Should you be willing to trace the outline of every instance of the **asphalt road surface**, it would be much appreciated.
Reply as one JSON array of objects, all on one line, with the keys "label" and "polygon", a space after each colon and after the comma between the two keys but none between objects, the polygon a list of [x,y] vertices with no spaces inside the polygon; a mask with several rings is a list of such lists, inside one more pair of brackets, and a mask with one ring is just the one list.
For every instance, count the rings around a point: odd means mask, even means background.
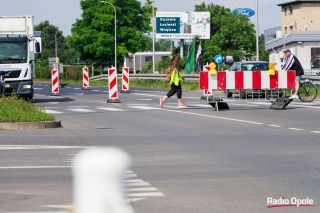
[{"label": "asphalt road surface", "polygon": [[[107,103],[108,89],[104,86],[92,86],[92,90],[82,90],[80,85],[70,85],[66,88],[60,88],[60,97],[50,96],[51,90],[49,83],[36,83],[34,100],[37,106],[61,120],[63,128],[54,129],[19,131],[0,131],[0,212],[16,213],[29,212],[35,213],[46,212],[58,213],[67,212],[73,203],[72,186],[72,163],[75,156],[81,150],[91,147],[117,146],[126,151],[132,158],[132,166],[127,173],[127,196],[136,213],[194,213],[233,212],[320,212],[320,190],[319,186],[320,174],[320,128],[319,124],[320,100],[305,104],[295,99],[285,110],[269,110],[270,102],[258,100],[244,102],[237,99],[228,101],[230,110],[216,111],[204,101],[200,99],[202,91],[183,91],[183,102],[189,106],[183,109],[177,108],[177,97],[172,97],[164,104],[164,108],[159,107],[159,98],[166,94],[167,90],[160,89],[130,88],[131,94],[119,94],[120,103]],[[303,201],[309,199],[307,206],[291,206],[297,199]],[[284,200],[291,203],[280,203]]]}]

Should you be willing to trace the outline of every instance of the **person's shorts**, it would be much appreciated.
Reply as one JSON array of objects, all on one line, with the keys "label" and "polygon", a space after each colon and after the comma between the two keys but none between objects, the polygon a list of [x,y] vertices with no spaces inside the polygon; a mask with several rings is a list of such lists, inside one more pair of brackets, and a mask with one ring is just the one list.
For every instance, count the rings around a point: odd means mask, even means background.
[{"label": "person's shorts", "polygon": [[296,76],[296,81],[301,81],[301,79],[302,75],[298,76]]}]

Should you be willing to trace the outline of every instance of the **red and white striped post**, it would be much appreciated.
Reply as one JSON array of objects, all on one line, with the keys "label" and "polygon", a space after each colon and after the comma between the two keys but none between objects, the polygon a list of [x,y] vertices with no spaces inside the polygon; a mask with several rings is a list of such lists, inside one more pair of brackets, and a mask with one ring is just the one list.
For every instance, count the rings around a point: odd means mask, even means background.
[{"label": "red and white striped post", "polygon": [[109,100],[108,98],[107,103],[120,103],[120,100],[118,98],[117,78],[117,72],[116,68],[110,68],[109,70],[108,68],[108,73],[109,91]]},{"label": "red and white striped post", "polygon": [[85,90],[90,90],[91,88],[89,86],[89,74],[88,69],[89,68],[85,67],[83,69],[83,85],[82,89]]},{"label": "red and white striped post", "polygon": [[60,96],[59,89],[59,73],[57,69],[53,69],[52,72],[52,91],[51,96]]},{"label": "red and white striped post", "polygon": [[121,89],[120,93],[130,93],[129,88],[129,68],[127,67],[123,67],[122,72],[122,91]]},{"label": "red and white striped post", "polygon": [[[201,100],[207,100],[207,96],[212,95],[212,90],[207,89],[203,89],[203,96],[201,96]],[[208,72],[210,71],[210,66],[208,65],[204,65],[203,67],[203,71]]]}]

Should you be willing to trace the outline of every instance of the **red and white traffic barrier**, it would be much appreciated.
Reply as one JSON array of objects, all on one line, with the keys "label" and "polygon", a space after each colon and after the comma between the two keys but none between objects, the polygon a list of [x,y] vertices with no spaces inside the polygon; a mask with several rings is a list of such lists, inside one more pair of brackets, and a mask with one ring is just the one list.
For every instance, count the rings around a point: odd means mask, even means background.
[{"label": "red and white traffic barrier", "polygon": [[130,93],[129,88],[129,68],[127,67],[123,67],[122,72],[122,90],[119,92],[124,93]]},{"label": "red and white traffic barrier", "polygon": [[225,72],[221,71],[217,71],[217,75],[210,76],[208,72],[200,72],[200,89],[210,89],[208,90],[217,89],[288,89],[295,88],[295,71],[276,71],[274,76],[268,76],[268,71],[229,71]]},{"label": "red and white traffic barrier", "polygon": [[85,67],[83,69],[83,87],[82,89],[86,90],[90,90],[91,88],[89,86],[89,76],[88,69],[89,68]]},{"label": "red and white traffic barrier", "polygon": [[52,72],[52,91],[51,96],[60,96],[59,91],[59,73],[57,69],[53,69]]},{"label": "red and white traffic barrier", "polygon": [[109,99],[106,101],[109,103],[120,103],[120,100],[118,98],[117,78],[117,72],[116,68],[111,68],[108,70],[108,74],[109,90]]},{"label": "red and white traffic barrier", "polygon": [[[204,100],[207,99],[208,94],[209,96],[212,95],[212,90],[204,89],[203,90],[203,96],[200,98]],[[203,72],[209,72],[210,70],[210,66],[208,65],[204,65],[203,68]],[[201,75],[201,72],[200,73]],[[201,81],[201,78],[200,79]]]}]

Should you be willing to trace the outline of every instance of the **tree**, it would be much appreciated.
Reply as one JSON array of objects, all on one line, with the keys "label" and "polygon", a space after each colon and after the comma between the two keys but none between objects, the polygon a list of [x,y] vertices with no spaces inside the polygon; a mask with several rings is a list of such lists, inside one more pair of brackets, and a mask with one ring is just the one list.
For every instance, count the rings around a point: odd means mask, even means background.
[{"label": "tree", "polygon": [[60,32],[57,26],[51,25],[49,21],[45,20],[44,22],[41,22],[37,25],[34,28],[35,31],[41,31],[42,45],[42,51],[41,58],[36,60],[41,61],[41,66],[48,66],[49,63],[48,60],[49,57],[54,57],[56,56],[55,47],[55,37],[56,35],[57,45],[57,54],[61,63],[71,63],[76,61],[77,55],[74,50],[74,49],[68,46],[67,44],[67,40],[63,35],[61,30]]},{"label": "tree", "polygon": [[267,61],[268,63],[269,59],[269,50],[268,52],[265,48],[265,39],[264,34],[261,34],[259,37],[259,60],[262,61]]},{"label": "tree", "polygon": [[254,26],[247,17],[239,14],[232,14],[229,8],[226,8],[222,6],[212,4],[206,5],[203,3],[200,5],[195,5],[195,11],[206,11],[210,12],[211,18],[211,39],[202,42],[202,49],[201,61],[205,63],[206,62],[213,62],[215,55],[219,54],[224,55],[233,55],[236,62],[242,59],[248,59],[255,54],[255,33]]},{"label": "tree", "polygon": [[[72,36],[68,39],[69,44],[75,48],[80,54],[82,60],[90,60],[93,64],[100,65],[109,62],[114,62],[115,44],[114,8],[109,4],[103,3],[99,0],[82,0],[80,4],[83,11],[81,19],[77,19],[72,28]],[[134,53],[141,50],[147,43],[145,33],[149,33],[152,28],[150,26],[151,21],[150,14],[150,8],[151,0],[147,1],[146,5],[142,7],[140,2],[137,0],[111,0],[108,2],[112,3],[116,10],[117,50],[117,56],[118,62],[124,61],[124,57],[128,56],[129,52]]]}]

